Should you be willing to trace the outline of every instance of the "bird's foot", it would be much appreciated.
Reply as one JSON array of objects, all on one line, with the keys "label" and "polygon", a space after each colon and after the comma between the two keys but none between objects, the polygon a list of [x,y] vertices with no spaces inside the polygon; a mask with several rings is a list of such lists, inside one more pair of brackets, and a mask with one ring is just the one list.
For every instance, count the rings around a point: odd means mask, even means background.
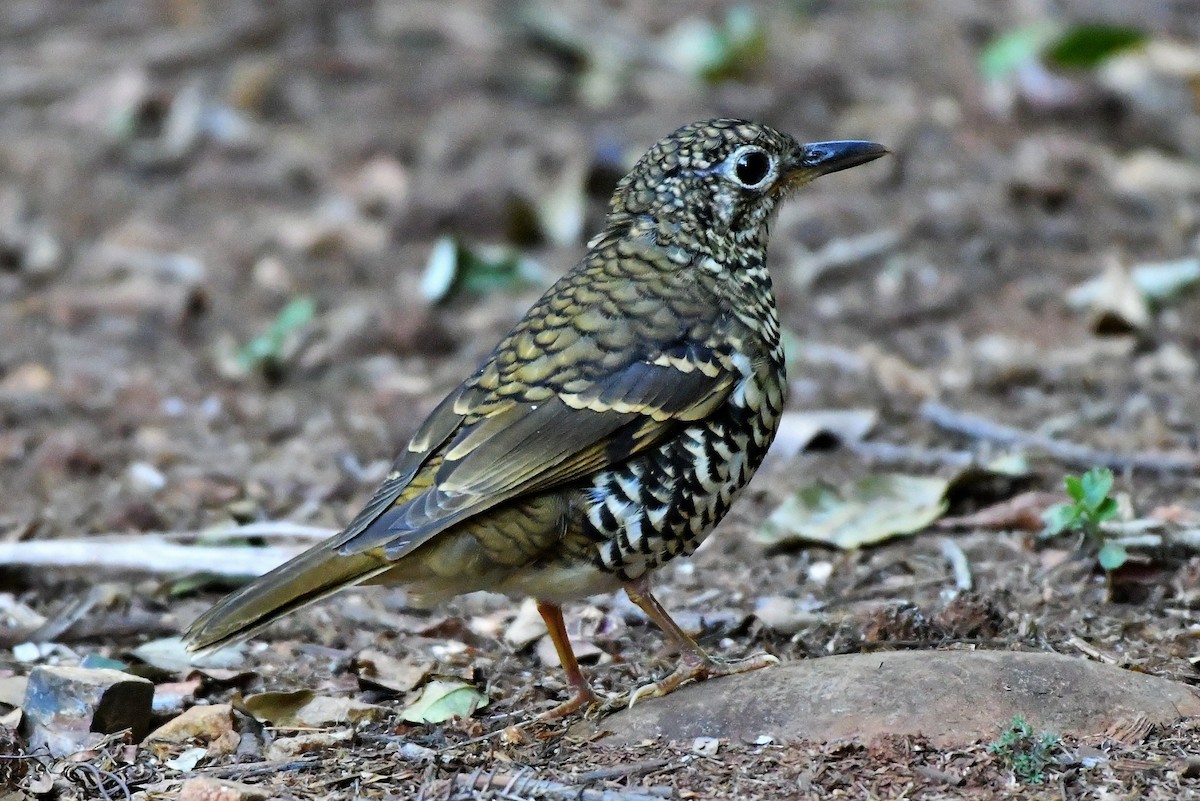
[{"label": "bird's foot", "polygon": [[573,696],[566,701],[538,716],[537,720],[541,722],[553,722],[573,714],[582,709],[586,710],[590,707],[598,703],[597,697],[589,687],[584,687],[576,690]]},{"label": "bird's foot", "polygon": [[665,696],[685,683],[752,671],[780,663],[778,659],[770,654],[759,653],[739,660],[723,661],[704,655],[697,657],[686,655],[674,672],[660,680],[637,689],[630,695],[629,708],[644,698]]}]

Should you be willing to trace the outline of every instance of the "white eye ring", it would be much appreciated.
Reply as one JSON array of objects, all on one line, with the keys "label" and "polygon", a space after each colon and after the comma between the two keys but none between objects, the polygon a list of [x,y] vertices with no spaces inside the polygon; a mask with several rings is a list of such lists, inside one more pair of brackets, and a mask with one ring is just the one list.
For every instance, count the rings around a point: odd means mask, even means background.
[{"label": "white eye ring", "polygon": [[762,148],[754,145],[747,145],[740,148],[730,155],[726,161],[726,175],[735,183],[747,190],[758,190],[773,182],[778,174],[777,160]]}]

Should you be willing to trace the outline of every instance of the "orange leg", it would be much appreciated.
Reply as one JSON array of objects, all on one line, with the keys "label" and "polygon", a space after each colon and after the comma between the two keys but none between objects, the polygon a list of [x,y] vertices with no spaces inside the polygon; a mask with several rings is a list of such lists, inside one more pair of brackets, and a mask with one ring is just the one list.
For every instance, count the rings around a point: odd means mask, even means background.
[{"label": "orange leg", "polygon": [[538,600],[537,605],[538,610],[546,624],[569,685],[574,691],[572,697],[558,706],[541,715],[542,720],[551,720],[561,718],[593,703],[597,700],[579,665],[568,637],[560,605]]},{"label": "orange leg", "polygon": [[751,671],[779,663],[777,658],[765,653],[756,654],[741,660],[730,662],[722,662],[711,657],[675,622],[650,592],[648,577],[643,576],[624,585],[626,594],[667,636],[682,651],[679,667],[671,674],[657,682],[639,688],[631,695],[630,706],[645,697],[664,696],[686,682]]}]

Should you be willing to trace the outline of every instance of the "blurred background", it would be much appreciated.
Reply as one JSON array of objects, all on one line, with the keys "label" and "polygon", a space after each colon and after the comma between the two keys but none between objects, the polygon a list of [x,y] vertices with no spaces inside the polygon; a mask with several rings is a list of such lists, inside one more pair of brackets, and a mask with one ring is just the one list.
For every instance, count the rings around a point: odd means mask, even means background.
[{"label": "blurred background", "polygon": [[[814,184],[782,211],[773,235],[772,264],[786,326],[795,335],[793,406],[886,404],[902,428],[909,396],[962,397],[1019,425],[1098,404],[1106,409],[1084,424],[1088,437],[1142,447],[1190,441],[1195,431],[1196,297],[1169,302],[1142,319],[1108,321],[1134,330],[1113,344],[1093,337],[1091,309],[1071,306],[1070,287],[1140,263],[1194,258],[1200,186],[1199,13],[1180,2],[918,2],[656,3],[224,2],[213,0],[72,3],[11,0],[0,11],[0,480],[0,532],[15,537],[201,527],[230,519],[283,518],[337,526],[435,401],[466,374],[545,286],[578,259],[616,180],[651,143],[685,122],[719,115],[760,119],[805,139],[868,138],[888,144],[896,158]],[[879,387],[879,362],[903,362],[899,387]]]},{"label": "blurred background", "polygon": [[[971,450],[979,440],[934,425],[920,410],[931,400],[1009,426],[1108,452],[1196,455],[1200,340],[1200,9],[1186,0],[658,2],[194,0],[6,0],[0,12],[0,543],[11,545],[147,532],[202,532],[239,523],[285,520],[333,529],[346,522],[387,470],[393,453],[445,392],[460,381],[545,287],[580,257],[616,181],[651,143],[688,121],[724,115],[762,120],[808,141],[854,137],[884,142],[895,156],[815,183],[784,208],[773,229],[771,261],[791,358],[791,409],[865,409],[876,440],[934,454],[911,473],[947,473],[941,450]],[[950,576],[933,545],[917,540],[856,555],[770,550],[752,536],[804,479],[850,480],[876,468],[844,448],[801,453],[793,436],[692,568],[666,573],[667,598],[736,624],[737,642],[797,649],[864,635],[861,628],[805,617],[789,631],[745,622],[764,599],[745,592],[751,585],[778,599],[836,604],[850,587],[862,598],[936,602]],[[213,586],[172,575],[119,583],[90,610],[145,625],[57,632],[59,641],[112,654],[150,632],[172,632],[217,596]],[[98,576],[11,561],[0,569],[10,641],[59,612]],[[1020,614],[1039,616],[1108,596],[1086,564],[1075,590],[1024,583],[1016,595],[993,592],[1001,631],[1016,631]],[[1044,557],[1021,532],[961,540],[989,593]],[[1130,516],[1166,505],[1194,515],[1200,504],[1195,474],[1117,473]],[[1184,556],[1125,594],[1137,616],[1166,599],[1194,599],[1195,557]],[[283,628],[335,648],[358,648],[383,627],[306,629],[303,621]],[[1028,470],[1022,487],[1060,493],[1063,472],[1089,466],[1051,461]],[[951,511],[969,512],[996,497],[971,498]],[[1146,651],[1160,653],[1164,639],[1146,634]]]}]

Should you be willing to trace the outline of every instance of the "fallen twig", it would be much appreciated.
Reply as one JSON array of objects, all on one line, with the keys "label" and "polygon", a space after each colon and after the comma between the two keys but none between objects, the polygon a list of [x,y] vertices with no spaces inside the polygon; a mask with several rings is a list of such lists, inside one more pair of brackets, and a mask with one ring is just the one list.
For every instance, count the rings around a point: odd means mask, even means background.
[{"label": "fallen twig", "polygon": [[1129,664],[1128,660],[1096,647],[1076,635],[1072,635],[1066,639],[1066,643],[1083,653],[1092,659],[1108,665],[1124,666]]},{"label": "fallen twig", "polygon": [[279,521],[259,521],[226,528],[184,532],[164,532],[156,534],[166,540],[192,540],[208,538],[237,539],[283,539],[324,540],[338,533],[338,529],[301,524],[281,520]]},{"label": "fallen twig", "polygon": [[950,564],[955,578],[956,589],[961,592],[966,592],[971,590],[973,586],[973,581],[969,563],[964,551],[954,540],[948,537],[941,537],[940,548],[942,554]]},{"label": "fallen twig", "polygon": [[222,779],[240,780],[284,772],[292,772],[303,771],[324,766],[328,762],[318,757],[305,757],[297,760],[268,761],[256,763],[247,763],[200,769],[188,775],[202,775]]},{"label": "fallen twig", "polygon": [[937,427],[973,438],[1008,446],[1014,445],[1038,450],[1059,461],[1079,467],[1105,466],[1118,471],[1139,470],[1159,473],[1182,472],[1193,473],[1200,472],[1200,457],[1176,453],[1156,452],[1121,453],[1102,450],[1001,424],[977,415],[953,409],[941,403],[930,401],[921,406],[920,415]]},{"label": "fallen twig", "polygon": [[87,592],[70,600],[57,614],[30,632],[24,641],[45,642],[55,641],[76,623],[85,617],[99,604],[109,596],[108,590],[100,585],[92,584]]},{"label": "fallen twig", "polygon": [[183,573],[207,573],[223,576],[259,576],[300,553],[304,546],[281,546],[251,547],[186,545],[170,542],[160,535],[140,535],[120,540],[100,537],[75,540],[67,539],[0,543],[0,566],[21,566],[125,570],[160,574]]},{"label": "fallen twig", "polygon": [[571,799],[575,801],[660,801],[672,792],[671,788],[647,788],[611,789],[589,788],[576,784],[567,784],[540,778],[531,769],[521,769],[515,773],[485,772],[481,769],[467,775],[458,774],[448,780],[430,782],[423,786],[419,797],[431,801],[473,801],[486,798],[502,798],[508,801],[534,801],[538,799]]},{"label": "fallen twig", "polygon": [[878,463],[891,464],[898,463],[929,467],[937,467],[946,466],[960,469],[969,467],[979,461],[975,455],[967,451],[959,451],[944,449],[933,449],[887,442],[859,440],[843,442],[843,446],[862,459]]},{"label": "fallen twig", "polygon": [[952,786],[960,786],[964,780],[961,775],[939,770],[932,767],[921,765],[914,765],[912,769],[914,773],[930,780]]},{"label": "fallen twig", "polygon": [[589,771],[578,775],[575,780],[581,784],[627,777],[640,776],[657,771],[670,764],[670,760],[657,759],[640,762],[628,763]]}]

